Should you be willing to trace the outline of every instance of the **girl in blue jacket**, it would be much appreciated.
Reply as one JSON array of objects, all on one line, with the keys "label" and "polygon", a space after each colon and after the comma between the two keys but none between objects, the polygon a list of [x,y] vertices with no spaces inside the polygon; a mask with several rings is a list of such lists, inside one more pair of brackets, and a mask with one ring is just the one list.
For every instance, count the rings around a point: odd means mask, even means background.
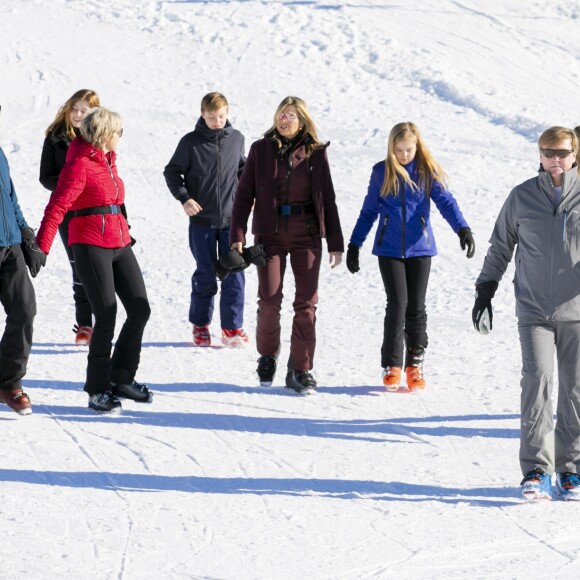
[{"label": "girl in blue jacket", "polygon": [[[475,246],[471,231],[453,196],[446,188],[446,174],[435,160],[425,144],[416,125],[410,122],[396,124],[389,134],[387,158],[373,166],[367,194],[349,243],[347,254],[347,267],[352,274],[359,271],[359,251],[377,218],[379,223],[375,236],[372,253],[377,256],[387,298],[381,359],[383,370],[383,382],[387,390],[398,390],[404,361],[408,390],[424,389],[423,366],[424,353],[428,343],[425,299],[432,257],[437,251],[430,220],[431,199],[445,219],[459,236],[462,250],[467,249],[467,258],[474,256]],[[406,344],[406,354],[403,362],[403,351]]]}]

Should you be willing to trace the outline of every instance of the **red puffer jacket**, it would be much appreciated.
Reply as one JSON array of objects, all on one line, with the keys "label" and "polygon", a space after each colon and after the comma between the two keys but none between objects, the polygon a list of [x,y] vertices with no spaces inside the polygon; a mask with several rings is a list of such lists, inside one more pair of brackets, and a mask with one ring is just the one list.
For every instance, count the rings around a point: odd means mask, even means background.
[{"label": "red puffer jacket", "polygon": [[[45,210],[43,219],[37,235],[37,242],[42,251],[48,253],[60,224],[67,211],[113,205],[120,205],[124,203],[124,185],[117,173],[115,152],[105,152],[94,147],[79,136],[71,144],[68,150],[66,163],[60,174],[57,186]],[[105,248],[118,248],[128,246],[131,242],[127,221],[122,213],[73,217],[69,225],[69,245],[77,243],[94,245]]]}]

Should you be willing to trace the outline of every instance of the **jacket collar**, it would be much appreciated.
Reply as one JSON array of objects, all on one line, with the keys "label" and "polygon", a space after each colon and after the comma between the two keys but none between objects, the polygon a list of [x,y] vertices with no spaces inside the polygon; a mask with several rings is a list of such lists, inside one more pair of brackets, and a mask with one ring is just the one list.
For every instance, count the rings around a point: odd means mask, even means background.
[{"label": "jacket collar", "polygon": [[67,154],[67,161],[76,158],[85,157],[98,162],[102,163],[115,161],[116,157],[116,152],[112,151],[107,153],[102,149],[98,149],[86,141],[80,136],[79,136],[73,140],[70,145]]},{"label": "jacket collar", "polygon": [[212,129],[208,128],[203,117],[200,116],[197,122],[195,127],[195,131],[199,133],[207,140],[213,141],[220,137],[226,137],[230,135],[233,131],[233,127],[228,119],[223,129]]}]

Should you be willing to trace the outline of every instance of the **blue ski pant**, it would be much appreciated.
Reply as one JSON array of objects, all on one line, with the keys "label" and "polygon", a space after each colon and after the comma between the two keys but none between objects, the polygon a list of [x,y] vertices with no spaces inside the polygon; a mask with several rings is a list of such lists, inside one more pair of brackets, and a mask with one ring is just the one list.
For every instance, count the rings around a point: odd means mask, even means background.
[{"label": "blue ski pant", "polygon": [[[230,251],[229,240],[229,228],[216,228],[190,223],[189,228],[189,240],[190,248],[196,264],[196,268],[191,279],[191,297],[189,315],[189,321],[198,326],[208,326],[212,320],[214,308],[214,298],[218,291],[218,286],[216,276],[213,270],[213,265],[220,255],[226,254]],[[243,271],[229,274],[221,283],[220,310],[221,327],[230,330],[242,328],[243,324],[245,277]]]}]

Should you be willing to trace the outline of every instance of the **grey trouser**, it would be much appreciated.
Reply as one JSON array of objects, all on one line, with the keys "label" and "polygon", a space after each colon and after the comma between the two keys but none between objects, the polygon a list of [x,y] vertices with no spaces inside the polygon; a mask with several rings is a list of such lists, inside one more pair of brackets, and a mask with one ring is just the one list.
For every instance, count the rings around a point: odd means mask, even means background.
[{"label": "grey trouser", "polygon": [[[520,462],[523,474],[536,467],[544,469],[547,473],[564,472],[580,473],[580,321],[528,323],[520,321],[518,325],[522,357]],[[559,387],[555,430],[554,426],[552,398],[554,362],[554,350],[557,358]]]}]

